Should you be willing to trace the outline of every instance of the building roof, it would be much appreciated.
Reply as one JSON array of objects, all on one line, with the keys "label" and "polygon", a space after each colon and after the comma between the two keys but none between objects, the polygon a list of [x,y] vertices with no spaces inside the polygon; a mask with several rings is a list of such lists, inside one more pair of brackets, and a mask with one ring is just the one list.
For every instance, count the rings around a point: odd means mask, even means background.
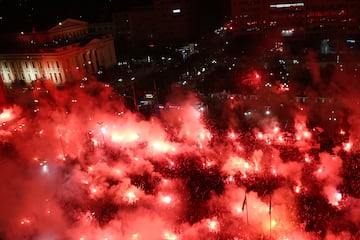
[{"label": "building roof", "polygon": [[48,28],[48,32],[53,32],[62,31],[66,29],[66,28],[70,28],[76,26],[82,25],[83,26],[87,26],[88,24],[88,22],[71,18],[68,18],[63,21],[58,22],[57,24],[49,29]]},{"label": "building roof", "polygon": [[[104,37],[104,34],[93,34],[85,33],[82,37],[78,38],[60,39],[56,41],[52,41],[49,36],[52,34],[62,33],[60,32],[70,30],[73,28],[81,27],[87,28],[89,24],[85,21],[69,18],[63,21],[59,22],[51,27],[43,31],[37,31],[33,30],[29,32],[18,32],[3,34],[0,40],[0,53],[32,53],[47,52],[49,53],[58,51],[58,49],[69,46],[77,46],[81,47],[85,46],[93,40]],[[29,42],[29,39],[35,39],[33,43]]]}]

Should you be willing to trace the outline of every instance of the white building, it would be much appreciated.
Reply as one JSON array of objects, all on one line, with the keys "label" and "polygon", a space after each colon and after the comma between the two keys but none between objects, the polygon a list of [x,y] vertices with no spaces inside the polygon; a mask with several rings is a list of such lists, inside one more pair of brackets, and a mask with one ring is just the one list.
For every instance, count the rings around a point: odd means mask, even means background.
[{"label": "white building", "polygon": [[12,41],[16,42],[15,47],[3,47],[0,51],[0,74],[6,86],[21,79],[29,84],[33,81],[41,79],[51,79],[56,85],[60,85],[66,82],[81,79],[85,76],[94,75],[100,71],[111,68],[117,64],[113,39],[112,35],[97,34],[89,34],[87,22],[71,19],[67,19],[46,31],[24,33],[24,32],[13,34],[8,38]]}]

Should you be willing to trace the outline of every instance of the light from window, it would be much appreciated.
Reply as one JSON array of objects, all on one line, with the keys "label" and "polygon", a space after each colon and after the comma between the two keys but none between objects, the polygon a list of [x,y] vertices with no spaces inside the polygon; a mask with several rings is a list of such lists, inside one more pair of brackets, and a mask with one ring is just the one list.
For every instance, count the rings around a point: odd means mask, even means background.
[{"label": "light from window", "polygon": [[298,2],[300,3],[288,3],[272,4],[269,6],[272,8],[283,8],[298,7],[303,7],[304,5],[304,3],[302,2]]}]

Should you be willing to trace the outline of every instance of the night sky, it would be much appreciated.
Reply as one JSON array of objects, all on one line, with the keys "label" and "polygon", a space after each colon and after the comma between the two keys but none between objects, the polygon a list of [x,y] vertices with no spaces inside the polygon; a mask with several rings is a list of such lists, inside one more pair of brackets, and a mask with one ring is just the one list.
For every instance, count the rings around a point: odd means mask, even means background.
[{"label": "night sky", "polygon": [[111,9],[116,9],[123,10],[135,3],[131,0],[125,1],[121,1],[121,4],[104,0],[87,1],[83,0],[73,1],[68,0],[53,2],[55,1],[25,0],[12,1],[8,0],[2,0],[0,3],[0,15],[3,17],[0,21],[1,25],[0,29],[3,31],[24,30],[31,29],[34,27],[40,30],[44,30],[50,28],[55,23],[69,17],[77,19],[82,19],[90,22],[97,21],[111,21]]},{"label": "night sky", "polygon": [[[71,0],[55,1],[25,0],[0,0],[0,31],[7,32],[26,31],[30,31],[34,28],[38,30],[47,30],[59,21],[69,18],[81,19],[90,22],[97,22],[112,21],[112,12],[125,11],[131,7],[151,5],[154,1],[150,0],[97,0],[89,1],[85,0],[69,1]],[[227,1],[217,1],[219,0],[208,1],[202,0],[201,3],[202,4],[204,13],[211,17],[209,24],[214,19],[213,21],[223,18],[225,6]]]}]

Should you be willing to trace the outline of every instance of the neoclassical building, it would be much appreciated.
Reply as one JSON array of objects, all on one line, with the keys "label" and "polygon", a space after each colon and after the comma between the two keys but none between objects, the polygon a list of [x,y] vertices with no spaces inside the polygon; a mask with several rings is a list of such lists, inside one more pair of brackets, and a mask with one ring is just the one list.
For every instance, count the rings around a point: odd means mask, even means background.
[{"label": "neoclassical building", "polygon": [[45,31],[20,32],[9,35],[3,43],[0,49],[0,75],[5,85],[9,85],[14,82],[21,80],[29,84],[33,81],[41,79],[50,79],[57,85],[61,85],[66,82],[81,79],[98,73],[104,70],[111,68],[116,65],[116,54],[112,35],[89,33],[89,27],[87,22],[73,19],[66,19],[55,26]]}]

